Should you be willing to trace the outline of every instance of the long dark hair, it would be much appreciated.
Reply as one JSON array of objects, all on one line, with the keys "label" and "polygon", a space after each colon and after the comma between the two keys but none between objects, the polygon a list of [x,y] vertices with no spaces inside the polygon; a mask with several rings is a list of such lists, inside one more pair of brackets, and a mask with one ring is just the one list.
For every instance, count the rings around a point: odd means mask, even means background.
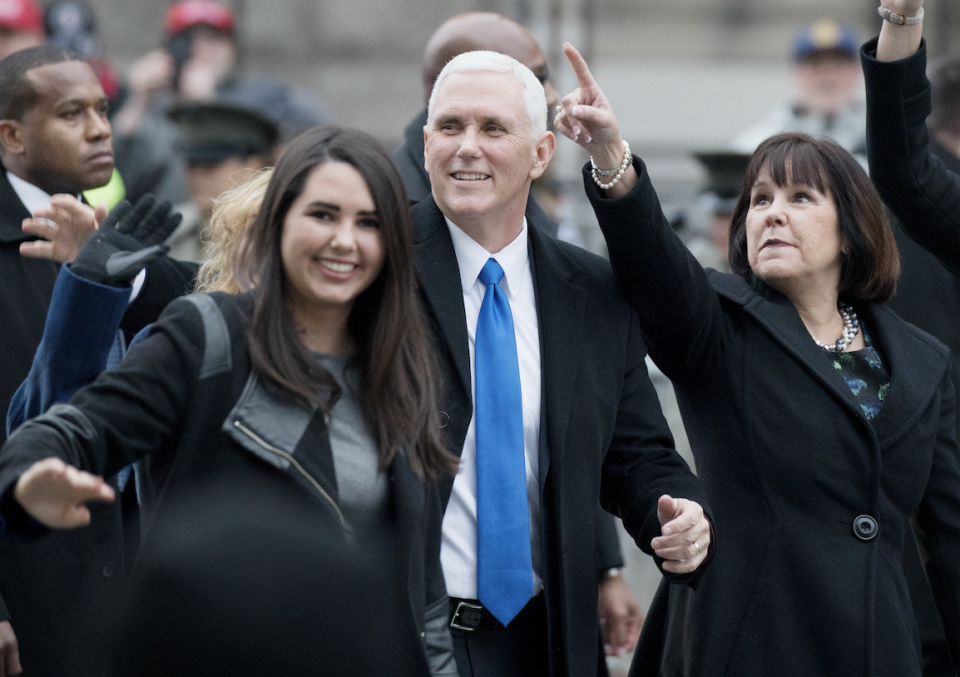
[{"label": "long dark hair", "polygon": [[400,450],[409,449],[411,466],[427,480],[445,472],[455,472],[456,459],[444,449],[440,436],[434,359],[416,295],[413,255],[413,231],[406,193],[400,175],[379,143],[364,132],[325,125],[305,132],[288,145],[275,167],[259,212],[250,229],[239,260],[238,275],[243,285],[251,288],[254,301],[248,332],[251,361],[257,375],[299,401],[328,413],[340,391],[334,379],[313,357],[298,337],[287,301],[288,285],[281,258],[281,239],[284,222],[291,205],[298,199],[312,170],[326,162],[343,162],[355,168],[363,177],[372,196],[379,219],[385,257],[382,270],[374,282],[355,299],[347,326],[358,347],[356,362],[361,374],[361,405],[377,437],[382,471]]},{"label": "long dark hair", "polygon": [[731,269],[744,277],[750,272],[747,249],[746,217],[750,207],[752,189],[761,170],[765,167],[775,184],[780,188],[790,182],[808,184],[824,194],[830,193],[837,211],[839,234],[847,249],[841,253],[841,273],[838,291],[840,297],[853,301],[886,301],[894,294],[900,270],[899,255],[888,215],[875,188],[866,173],[853,156],[832,140],[799,133],[783,133],[767,138],[755,151],[748,164],[741,193],[732,218],[728,255]]}]

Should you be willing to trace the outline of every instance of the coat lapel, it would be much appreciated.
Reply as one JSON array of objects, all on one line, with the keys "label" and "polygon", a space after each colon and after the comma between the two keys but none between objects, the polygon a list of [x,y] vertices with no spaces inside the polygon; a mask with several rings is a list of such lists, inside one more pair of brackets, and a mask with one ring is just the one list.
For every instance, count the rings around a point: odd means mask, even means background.
[{"label": "coat lapel", "polygon": [[550,464],[561,460],[575,392],[575,387],[583,345],[584,319],[587,297],[586,290],[574,282],[581,271],[574,261],[564,254],[557,242],[545,235],[537,228],[529,228],[529,239],[537,306],[541,347],[542,383],[542,403],[540,446],[540,483],[542,488]]},{"label": "coat lapel", "polygon": [[884,304],[870,303],[859,309],[865,327],[889,372],[891,386],[879,414],[871,421],[878,438],[883,446],[892,443],[909,429],[926,408],[939,388],[946,369],[947,359],[946,349],[938,345],[928,337],[925,341],[917,335],[917,330],[911,327]]},{"label": "coat lapel", "polygon": [[847,385],[837,374],[828,355],[814,342],[791,301],[752,275],[748,283],[738,276],[713,274],[710,280],[720,293],[743,305],[744,311],[756,320],[830,392],[865,424],[869,424],[859,404]]},{"label": "coat lapel", "polygon": [[0,243],[17,243],[35,239],[35,237],[24,234],[22,230],[22,221],[31,216],[8,180],[5,169],[0,165]]},{"label": "coat lapel", "polygon": [[411,210],[414,219],[416,239],[415,249],[417,272],[421,291],[434,322],[438,325],[461,385],[468,398],[473,398],[470,372],[469,341],[467,332],[461,280],[456,255],[449,232],[442,214],[431,196],[422,201]]}]

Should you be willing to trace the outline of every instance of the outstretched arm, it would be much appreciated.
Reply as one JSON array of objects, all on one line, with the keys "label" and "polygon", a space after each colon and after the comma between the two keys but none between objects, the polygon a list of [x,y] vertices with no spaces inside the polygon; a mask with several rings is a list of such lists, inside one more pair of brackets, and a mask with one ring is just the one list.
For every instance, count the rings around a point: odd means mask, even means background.
[{"label": "outstretched arm", "polygon": [[[929,133],[925,122],[931,111],[931,90],[926,75],[926,49],[921,37],[922,23],[901,25],[883,20],[880,37],[866,43],[861,50],[861,60],[865,78],[867,114],[867,154],[871,177],[881,196],[910,237],[934,255],[955,275],[960,274],[960,177],[949,171],[937,157],[931,154]],[[881,6],[906,17],[917,16],[922,8],[923,0],[882,0]]]}]

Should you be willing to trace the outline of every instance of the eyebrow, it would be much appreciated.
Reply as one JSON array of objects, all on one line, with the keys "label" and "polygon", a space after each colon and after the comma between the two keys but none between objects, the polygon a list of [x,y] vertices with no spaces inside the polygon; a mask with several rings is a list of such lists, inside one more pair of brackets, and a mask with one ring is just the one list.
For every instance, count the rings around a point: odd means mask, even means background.
[{"label": "eyebrow", "polygon": [[[310,208],[320,207],[339,212],[341,211],[341,207],[339,205],[319,200],[311,202],[307,206],[308,210]],[[358,211],[357,214],[365,216],[378,216],[377,211]]]},{"label": "eyebrow", "polygon": [[88,99],[80,97],[77,97],[57,102],[56,106],[57,108],[78,105],[82,106],[95,105],[108,104],[110,100],[105,96],[99,97],[92,101]]},{"label": "eyebrow", "polygon": [[[437,118],[434,124],[434,127],[438,127],[451,122],[461,122],[463,116],[459,114],[451,114],[453,113],[443,115]],[[503,119],[497,116],[485,116],[482,118],[483,124],[494,124],[505,128],[509,128],[509,125],[503,121]]]}]

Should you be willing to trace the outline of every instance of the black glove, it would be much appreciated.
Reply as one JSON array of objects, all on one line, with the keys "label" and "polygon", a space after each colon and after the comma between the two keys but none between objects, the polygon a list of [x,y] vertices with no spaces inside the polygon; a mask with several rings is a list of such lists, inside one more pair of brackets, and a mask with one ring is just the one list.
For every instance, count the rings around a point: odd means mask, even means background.
[{"label": "black glove", "polygon": [[87,241],[71,265],[71,271],[86,279],[103,284],[120,287],[127,286],[146,265],[164,255],[170,249],[163,243],[181,222],[182,216],[173,210],[169,201],[159,201],[153,196],[148,194],[140,198],[133,208],[128,201],[123,201],[113,209],[99,228]]}]

